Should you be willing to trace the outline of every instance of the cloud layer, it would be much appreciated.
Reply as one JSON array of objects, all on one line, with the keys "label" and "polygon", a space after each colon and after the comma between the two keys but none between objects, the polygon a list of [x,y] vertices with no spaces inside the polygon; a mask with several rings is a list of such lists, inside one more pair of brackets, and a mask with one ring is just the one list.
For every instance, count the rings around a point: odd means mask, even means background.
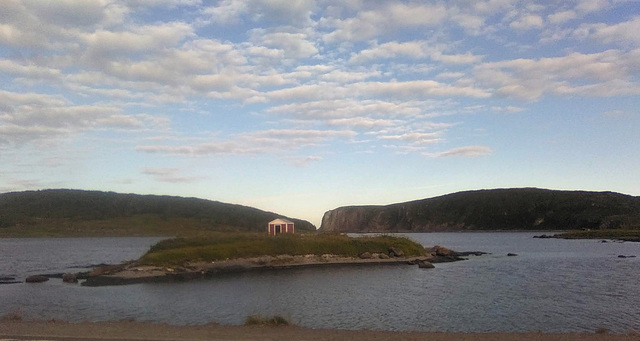
[{"label": "cloud layer", "polygon": [[[95,1],[73,0],[47,2],[10,0],[0,2],[0,153],[76,141],[81,136],[109,140],[126,133],[128,140],[121,147],[137,154],[192,157],[276,155],[295,167],[324,162],[326,154],[347,151],[359,153],[383,152],[436,157],[479,157],[499,153],[486,141],[464,133],[471,116],[505,114],[517,115],[531,105],[549,98],[626,98],[640,95],[640,19],[637,2],[601,1],[536,2],[505,0],[428,2],[396,1],[225,0],[210,2],[191,0],[135,1],[101,0]],[[200,179],[180,176],[177,168],[148,167],[139,172],[162,182],[188,182]]]}]

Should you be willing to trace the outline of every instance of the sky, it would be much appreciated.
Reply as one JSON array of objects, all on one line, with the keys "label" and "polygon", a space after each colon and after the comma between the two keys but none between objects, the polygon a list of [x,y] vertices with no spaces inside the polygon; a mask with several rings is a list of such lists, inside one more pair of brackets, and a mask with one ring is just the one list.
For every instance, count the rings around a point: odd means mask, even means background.
[{"label": "sky", "polygon": [[249,206],[311,221],[319,228],[324,211],[347,205],[386,204],[426,198],[464,190],[521,187],[618,192],[640,196],[640,2],[619,0],[529,1],[507,0],[397,1],[324,0],[129,0],[0,0],[0,192],[62,188],[195,197]]}]

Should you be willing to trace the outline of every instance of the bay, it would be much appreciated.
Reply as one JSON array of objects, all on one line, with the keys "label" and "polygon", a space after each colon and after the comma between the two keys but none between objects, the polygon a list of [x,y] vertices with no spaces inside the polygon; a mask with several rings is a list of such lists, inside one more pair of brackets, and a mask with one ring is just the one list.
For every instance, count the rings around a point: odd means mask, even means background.
[{"label": "bay", "polygon": [[[601,242],[594,240],[534,239],[531,232],[407,233],[411,238],[427,246],[440,245],[459,251],[484,251],[492,254],[470,257],[467,261],[437,264],[435,269],[426,270],[411,266],[338,267],[254,272],[221,276],[220,278],[179,283],[161,283],[108,287],[85,287],[63,283],[57,278],[41,284],[16,284],[0,285],[0,316],[15,313],[29,319],[59,319],[73,321],[103,321],[127,319],[189,325],[213,322],[225,324],[242,324],[248,315],[280,315],[301,326],[315,328],[476,332],[592,332],[600,326],[615,332],[626,332],[630,329],[640,330],[640,258],[619,258],[618,255],[640,255],[640,243]],[[0,239],[0,276],[13,276],[21,280],[30,274],[72,271],[89,264],[114,263],[139,257],[159,238],[36,238],[32,239]]]}]

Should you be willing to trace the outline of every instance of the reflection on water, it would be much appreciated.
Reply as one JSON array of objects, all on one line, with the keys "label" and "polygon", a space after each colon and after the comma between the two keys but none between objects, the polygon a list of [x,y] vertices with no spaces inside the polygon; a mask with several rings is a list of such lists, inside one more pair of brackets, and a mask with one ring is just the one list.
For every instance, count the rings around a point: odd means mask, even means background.
[{"label": "reflection on water", "polygon": [[[434,233],[430,234],[411,234],[410,237],[428,246],[439,244],[458,250],[479,250],[493,253],[462,262],[438,264],[436,269],[426,270],[411,266],[347,267],[264,271],[224,276],[216,279],[187,282],[90,288],[65,284],[56,279],[40,284],[16,284],[0,286],[0,313],[17,312],[32,318],[56,318],[74,321],[134,319],[182,324],[199,324],[213,321],[226,324],[241,324],[249,314],[281,315],[302,326],[317,328],[458,331],[542,331],[546,332],[593,331],[599,326],[626,333],[629,328],[640,329],[640,283],[640,258],[617,258],[619,254],[640,256],[640,243],[601,243],[594,241],[532,239],[533,233]],[[47,250],[47,262],[33,261],[38,258],[29,247],[8,249],[15,239],[0,239],[0,275],[9,274],[21,277],[38,272],[52,272],[89,263],[113,262],[138,257],[157,239],[135,238],[91,238],[87,239],[48,239],[18,240],[40,250]],[[506,257],[509,252],[518,253],[518,257]]]}]

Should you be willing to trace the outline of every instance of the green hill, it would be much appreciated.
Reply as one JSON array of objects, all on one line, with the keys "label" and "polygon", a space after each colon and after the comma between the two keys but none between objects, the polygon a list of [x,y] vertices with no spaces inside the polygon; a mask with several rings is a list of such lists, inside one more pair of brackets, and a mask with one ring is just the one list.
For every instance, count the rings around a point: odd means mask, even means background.
[{"label": "green hill", "polygon": [[325,213],[320,230],[334,232],[390,232],[411,231],[416,232],[441,231],[488,230],[547,230],[640,228],[640,198],[611,192],[561,191],[530,188],[520,189],[499,189],[462,192],[426,199],[383,206],[357,206],[341,207]]},{"label": "green hill", "polygon": [[[268,222],[282,216],[275,213],[244,206],[194,198],[148,195],[124,194],[108,192],[56,189],[50,190],[16,192],[0,194],[0,236],[50,236],[145,235],[182,235],[210,231],[265,231]],[[286,218],[293,221],[298,231],[312,231],[316,228],[308,221]]]}]

